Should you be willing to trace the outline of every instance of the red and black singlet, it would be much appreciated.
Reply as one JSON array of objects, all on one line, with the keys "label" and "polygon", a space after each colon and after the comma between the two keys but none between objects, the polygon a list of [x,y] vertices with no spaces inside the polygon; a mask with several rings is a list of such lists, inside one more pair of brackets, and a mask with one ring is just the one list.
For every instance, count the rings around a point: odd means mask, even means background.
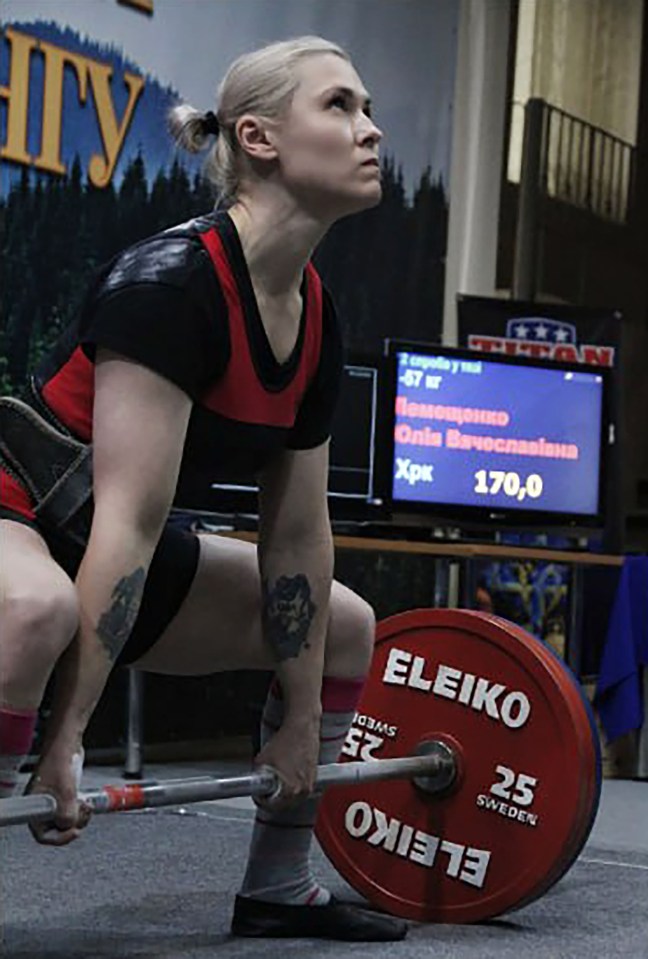
[{"label": "red and black singlet", "polygon": [[[191,397],[193,404],[183,455],[179,486],[192,486],[192,476],[208,476],[214,480],[247,480],[282,449],[305,449],[317,446],[328,437],[339,385],[342,363],[341,340],[333,306],[312,264],[307,266],[302,283],[303,308],[296,345],[286,362],[280,364],[274,356],[260,317],[241,245],[234,223],[226,213],[215,213],[178,226],[141,242],[122,253],[105,268],[90,291],[78,323],[64,334],[33,376],[34,386],[48,409],[71,433],[84,441],[91,442],[94,383],[94,358],[97,346],[108,348],[148,367],[174,382]],[[11,502],[19,506],[15,490]]]}]

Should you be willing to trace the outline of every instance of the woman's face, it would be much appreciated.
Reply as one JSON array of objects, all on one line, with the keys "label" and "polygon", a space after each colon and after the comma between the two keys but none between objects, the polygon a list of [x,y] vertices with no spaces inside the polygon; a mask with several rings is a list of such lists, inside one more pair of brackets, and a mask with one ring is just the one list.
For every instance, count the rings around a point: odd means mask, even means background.
[{"label": "woman's face", "polygon": [[382,199],[378,147],[382,134],[370,117],[369,97],[358,75],[349,62],[334,54],[319,54],[304,59],[298,66],[299,80],[288,114],[276,127],[273,137],[282,178],[286,187],[310,213],[322,219],[332,221],[348,214],[375,206]]}]

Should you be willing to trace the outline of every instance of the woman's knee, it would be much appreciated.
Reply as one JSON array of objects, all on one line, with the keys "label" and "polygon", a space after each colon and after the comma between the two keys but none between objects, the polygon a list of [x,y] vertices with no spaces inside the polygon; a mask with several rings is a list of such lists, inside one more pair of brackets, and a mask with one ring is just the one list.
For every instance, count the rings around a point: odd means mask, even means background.
[{"label": "woman's knee", "polygon": [[62,576],[56,579],[31,583],[27,586],[9,587],[5,592],[1,608],[3,661],[3,674],[16,668],[23,672],[26,664],[37,670],[49,670],[73,638],[78,625],[78,605],[74,586],[66,577]]},{"label": "woman's knee", "polygon": [[326,670],[329,674],[353,677],[365,676],[369,671],[374,649],[376,620],[374,612],[370,604],[348,588],[335,582],[331,598],[331,610],[327,640]]}]

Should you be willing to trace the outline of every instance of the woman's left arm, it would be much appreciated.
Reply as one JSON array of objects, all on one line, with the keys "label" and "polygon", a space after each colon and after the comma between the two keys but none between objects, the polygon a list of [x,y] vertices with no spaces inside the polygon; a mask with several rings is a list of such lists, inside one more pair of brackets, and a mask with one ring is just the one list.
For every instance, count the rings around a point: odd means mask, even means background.
[{"label": "woman's left arm", "polygon": [[284,701],[283,736],[306,737],[309,742],[308,772],[301,785],[307,790],[312,787],[321,713],[320,699],[333,570],[333,541],[327,503],[328,441],[313,449],[284,452],[260,477],[260,521],[258,557],[262,588],[262,616],[264,640],[272,651]]}]

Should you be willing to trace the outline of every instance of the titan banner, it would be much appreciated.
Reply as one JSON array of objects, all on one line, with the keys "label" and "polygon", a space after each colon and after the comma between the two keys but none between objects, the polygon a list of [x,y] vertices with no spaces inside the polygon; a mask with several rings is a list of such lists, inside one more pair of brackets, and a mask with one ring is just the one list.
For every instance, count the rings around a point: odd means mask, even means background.
[{"label": "titan banner", "polygon": [[621,342],[621,313],[606,309],[592,309],[560,304],[537,303],[468,296],[458,296],[458,327],[459,343],[476,350],[552,360],[559,362],[615,366]]}]

